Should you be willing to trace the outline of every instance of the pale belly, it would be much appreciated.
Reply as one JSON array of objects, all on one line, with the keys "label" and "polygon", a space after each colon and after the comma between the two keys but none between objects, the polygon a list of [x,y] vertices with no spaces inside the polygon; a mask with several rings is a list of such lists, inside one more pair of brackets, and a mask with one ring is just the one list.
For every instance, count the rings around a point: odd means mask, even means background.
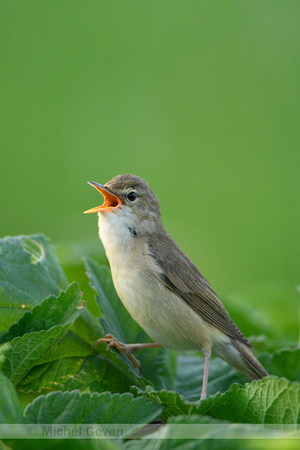
[{"label": "pale belly", "polygon": [[161,281],[154,276],[149,276],[146,272],[142,273],[138,270],[122,270],[118,269],[118,277],[112,272],[114,283],[119,296],[127,310],[134,319],[147,333],[154,341],[169,349],[180,351],[195,351],[200,350],[204,353],[210,353],[214,344],[215,343],[227,340],[227,336],[221,331],[204,320],[187,305],[184,301],[165,287]]},{"label": "pale belly", "polygon": [[105,248],[110,264],[113,279],[116,290],[124,305],[133,318],[147,333],[154,341],[167,348],[179,351],[187,351],[200,350],[205,354],[209,354],[215,344],[231,340],[224,333],[204,320],[182,299],[167,288],[159,278],[159,269],[155,264],[152,258],[148,253],[148,248],[146,242],[136,241],[118,219],[116,214],[107,214],[102,216],[99,212],[99,233]]}]

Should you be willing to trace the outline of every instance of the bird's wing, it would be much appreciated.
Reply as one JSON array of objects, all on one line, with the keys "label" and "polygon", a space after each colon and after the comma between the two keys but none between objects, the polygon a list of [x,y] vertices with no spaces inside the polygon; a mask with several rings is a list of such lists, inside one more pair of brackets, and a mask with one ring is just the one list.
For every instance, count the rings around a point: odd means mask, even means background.
[{"label": "bird's wing", "polygon": [[149,248],[150,254],[154,259],[160,270],[160,278],[166,287],[182,298],[190,307],[204,319],[221,330],[232,338],[242,342],[249,347],[253,348],[249,342],[231,319],[228,313],[208,282],[175,242],[164,229],[158,239],[153,238],[149,240]]}]

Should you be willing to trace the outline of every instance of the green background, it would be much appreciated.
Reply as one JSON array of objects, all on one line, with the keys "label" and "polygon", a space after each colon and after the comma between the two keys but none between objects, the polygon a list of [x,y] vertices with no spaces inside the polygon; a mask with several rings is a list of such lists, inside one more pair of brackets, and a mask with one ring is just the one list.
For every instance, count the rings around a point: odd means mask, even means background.
[{"label": "green background", "polygon": [[102,197],[85,183],[89,180],[104,183],[120,173],[133,173],[146,179],[160,200],[164,224],[170,233],[217,290],[228,293],[250,284],[263,292],[267,285],[275,292],[287,285],[296,287],[299,275],[299,1],[82,1],[0,1],[1,70],[0,80],[1,102],[1,213],[0,236],[44,232],[55,243],[82,241],[97,237],[97,215],[84,215],[82,211],[102,203]]}]

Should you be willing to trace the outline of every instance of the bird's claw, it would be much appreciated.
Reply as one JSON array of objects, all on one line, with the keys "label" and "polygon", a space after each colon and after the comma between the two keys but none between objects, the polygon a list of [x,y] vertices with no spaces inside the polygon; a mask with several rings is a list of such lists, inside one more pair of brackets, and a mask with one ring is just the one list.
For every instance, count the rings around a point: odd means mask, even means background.
[{"label": "bird's claw", "polygon": [[133,353],[132,355],[132,350],[134,346],[130,344],[125,344],[117,340],[113,335],[109,334],[107,334],[107,335],[101,338],[94,343],[92,347],[93,348],[97,345],[103,343],[107,343],[107,350],[108,350],[112,347],[114,347],[121,352],[125,353],[131,362],[134,368],[137,368],[139,371],[139,376],[141,375],[142,371],[141,365],[138,359],[134,357]]}]

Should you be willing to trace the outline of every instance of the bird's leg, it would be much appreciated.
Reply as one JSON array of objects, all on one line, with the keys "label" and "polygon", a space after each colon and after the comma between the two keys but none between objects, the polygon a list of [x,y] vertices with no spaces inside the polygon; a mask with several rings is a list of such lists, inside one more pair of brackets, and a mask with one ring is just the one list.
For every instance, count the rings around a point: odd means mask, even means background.
[{"label": "bird's leg", "polygon": [[139,361],[133,356],[132,351],[140,349],[148,348],[161,347],[161,345],[157,343],[146,343],[126,344],[119,342],[112,334],[108,334],[102,338],[101,338],[94,343],[92,347],[98,344],[104,343],[108,343],[107,350],[108,350],[112,347],[114,347],[121,352],[125,353],[132,363],[133,367],[139,369],[139,374],[140,376],[142,371],[141,369],[141,365]]},{"label": "bird's leg", "polygon": [[203,375],[202,388],[200,400],[202,400],[206,399],[206,394],[208,378],[209,368],[211,353],[207,354],[209,355],[204,355],[204,364]]}]

